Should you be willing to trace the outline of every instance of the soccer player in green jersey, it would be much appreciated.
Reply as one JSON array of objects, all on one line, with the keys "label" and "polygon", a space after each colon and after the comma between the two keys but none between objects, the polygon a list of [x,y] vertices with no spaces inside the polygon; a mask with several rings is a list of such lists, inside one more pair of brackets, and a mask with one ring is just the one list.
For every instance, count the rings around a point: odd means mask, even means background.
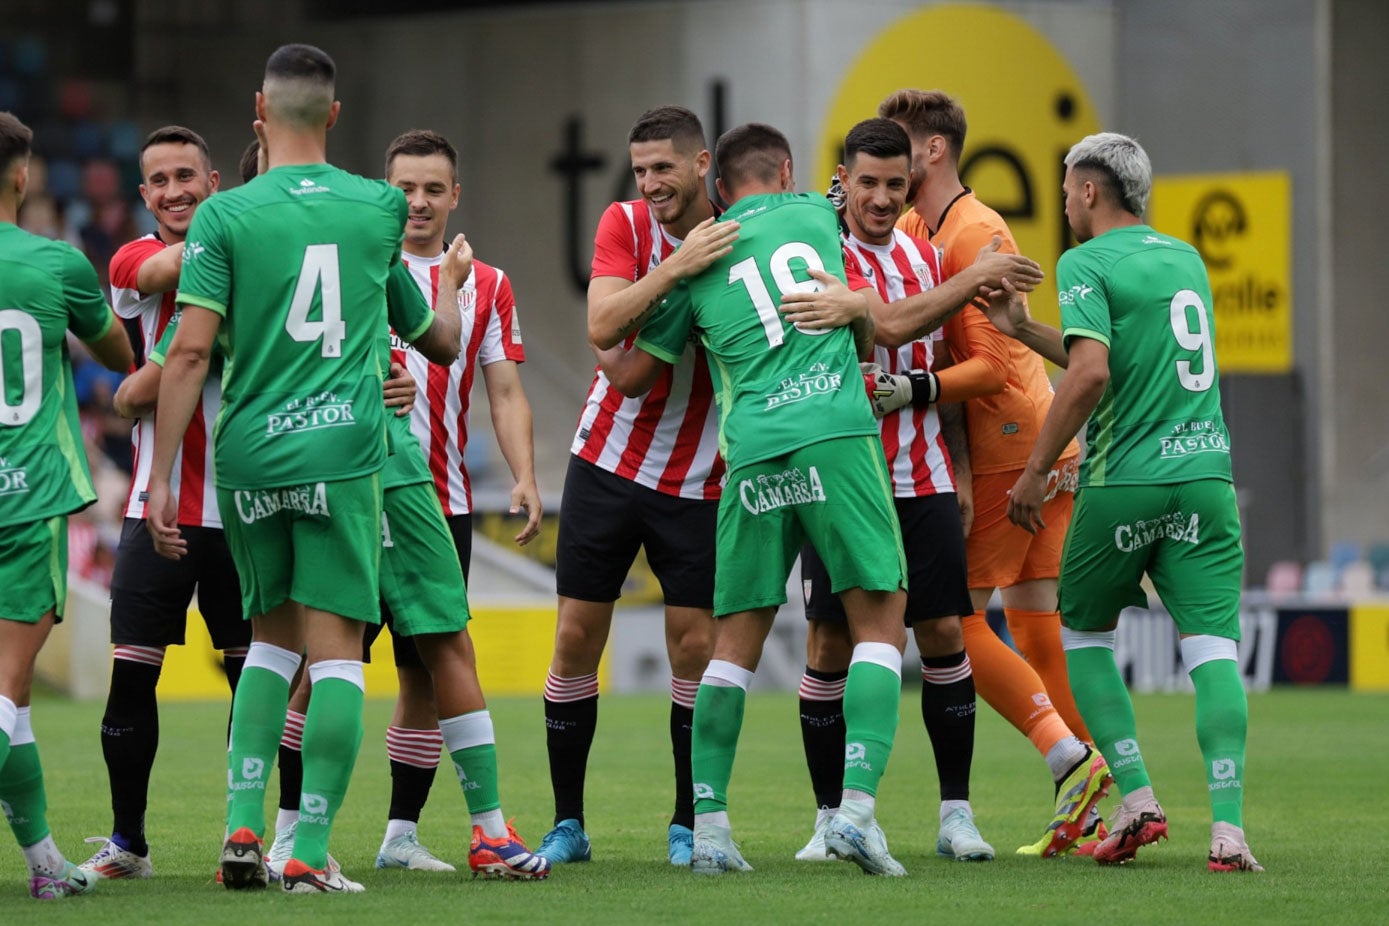
[{"label": "soccer player in green jersey", "polygon": [[1236,657],[1243,553],[1225,422],[1221,413],[1208,276],[1196,249],[1141,222],[1151,186],[1150,160],[1134,139],[1106,132],[1078,141],[1065,158],[1064,200],[1068,223],[1081,245],[1063,255],[1057,269],[1062,331],[1037,325],[1010,299],[1012,311],[991,311],[1001,328],[1067,366],[1026,468],[1010,493],[1009,518],[1031,532],[1045,527],[1041,515],[1048,471],[1081,425],[1087,424],[1088,453],[1081,467],[1074,511],[1062,561],[1059,595],[1068,668],[1075,699],[1124,796],[1107,837],[1095,850],[1096,862],[1113,865],[1133,859],[1138,848],[1167,836],[1166,816],[1156,800],[1138,742],[1132,703],[1114,659],[1115,631],[1121,608],[1148,604],[1140,582],[1146,572],[1178,627],[1182,656],[1196,690],[1196,735],[1204,758],[1213,818],[1208,867],[1214,871],[1262,871],[1245,842],[1241,819],[1248,707]]},{"label": "soccer player in green jersey", "polygon": [[820,550],[846,609],[856,642],[845,690],[846,741],[843,796],[827,837],[827,850],[879,875],[906,874],[890,854],[874,815],[875,795],[895,737],[904,644],[905,564],[882,443],[862,385],[857,356],[873,341],[866,300],[852,326],[805,331],[784,320],[776,300],[782,292],[825,286],[809,274],[821,270],[843,283],[844,268],[837,216],[823,195],[793,193],[792,163],[787,139],[770,125],[748,124],[726,132],[716,147],[720,192],[732,205],[720,220],[741,223],[733,251],[679,285],[646,322],[636,342],[637,352],[674,364],[691,336],[697,336],[708,351],[720,416],[720,446],[729,468],[718,516],[715,615],[719,618],[715,650],[696,697],[692,753],[695,805],[693,871],[712,874],[750,869],[732,841],[727,811],[727,793],[747,690],[799,548],[808,539]]},{"label": "soccer player in green jersey", "polygon": [[[207,370],[212,344],[219,336],[227,358],[223,403],[214,439],[219,505],[227,514],[226,533],[241,579],[244,610],[252,619],[253,640],[235,700],[228,762],[228,836],[220,859],[224,887],[263,887],[269,881],[263,857],[264,790],[283,728],[289,685],[304,650],[316,691],[305,720],[303,793],[293,856],[284,869],[284,889],[295,894],[360,889],[327,866],[327,846],[333,818],[343,799],[362,734],[362,637],[364,624],[380,620],[381,478],[388,442],[381,392],[387,278],[398,265],[407,203],[397,189],[338,170],[326,162],[326,134],[338,117],[333,59],[310,45],[286,45],[271,55],[256,103],[257,127],[267,153],[269,171],[254,181],[202,204],[187,235],[178,298],[183,313],[162,374],[148,509],[150,526],[160,550],[176,557],[184,551],[169,485],[170,465]],[[413,289],[412,320],[398,332],[407,340],[456,353],[460,331],[456,310],[436,316]]]},{"label": "soccer player in green jersey", "polygon": [[54,842],[46,818],[47,801],[41,764],[30,719],[30,697],[36,656],[64,611],[67,567],[67,515],[87,507],[96,499],[83,446],[66,337],[70,329],[106,368],[124,372],[134,360],[129,341],[101,293],[94,268],[73,246],[32,235],[16,227],[18,210],[26,192],[32,131],[11,113],[0,113],[0,326],[0,803],[30,869],[30,895],[39,900],[58,899],[90,890],[98,879],[67,861]]}]

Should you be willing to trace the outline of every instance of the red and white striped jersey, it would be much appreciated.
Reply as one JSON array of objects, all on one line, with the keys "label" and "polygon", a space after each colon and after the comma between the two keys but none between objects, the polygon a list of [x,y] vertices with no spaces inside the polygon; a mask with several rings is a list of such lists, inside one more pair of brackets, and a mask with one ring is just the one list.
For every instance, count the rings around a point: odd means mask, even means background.
[{"label": "red and white striped jersey", "polygon": [[[918,408],[908,405],[882,418],[881,433],[896,497],[911,498],[955,491],[953,468],[945,444],[936,407]],[[933,288],[941,279],[941,254],[932,245],[894,228],[892,243],[885,245],[868,244],[850,235],[845,240],[846,263],[857,264],[848,274],[859,273],[887,304]],[[944,336],[939,328],[927,336],[896,349],[876,346],[874,359],[888,372],[900,373],[912,370],[930,370]]]},{"label": "red and white striped jersey", "polygon": [[[411,416],[411,427],[427,457],[436,492],[447,517],[472,512],[471,485],[463,457],[469,435],[468,421],[471,389],[476,368],[504,360],[524,362],[525,355],[512,287],[504,272],[475,258],[472,271],[458,293],[462,327],[462,343],[458,358],[448,367],[435,364],[397,337],[392,337],[392,360],[405,365],[420,387]],[[404,254],[404,261],[431,307],[436,299],[442,253],[430,259]]]},{"label": "red and white striped jersey", "polygon": [[[718,450],[717,412],[704,348],[691,342],[680,363],[665,370],[649,392],[638,398],[624,397],[598,368],[590,387],[571,449],[573,454],[604,469],[665,494],[694,499],[719,499],[725,467]],[[611,204],[600,220],[595,240],[592,277],[620,277],[634,282],[647,274],[678,247],[681,241],[668,235],[642,199]]]},{"label": "red and white striped jersey", "polygon": [[[222,402],[220,377],[208,377],[175,461],[171,477],[171,490],[179,499],[178,524],[214,528],[223,528],[217,503],[211,432]],[[164,250],[166,245],[152,234],[123,245],[111,259],[110,275],[113,309],[125,321],[138,358],[143,361],[153,349],[175,311],[176,291],[146,295],[138,291],[137,276],[144,261]],[[153,415],[137,419],[132,429],[132,479],[124,516],[143,520],[154,447],[154,419]]]}]

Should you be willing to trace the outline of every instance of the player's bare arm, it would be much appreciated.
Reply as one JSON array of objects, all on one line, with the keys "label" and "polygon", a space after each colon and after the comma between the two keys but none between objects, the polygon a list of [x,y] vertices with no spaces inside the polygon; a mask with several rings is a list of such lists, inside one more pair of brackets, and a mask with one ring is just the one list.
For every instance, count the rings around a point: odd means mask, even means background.
[{"label": "player's bare arm", "polygon": [[1068,367],[1069,359],[1059,331],[1032,318],[1021,292],[1008,280],[1004,280],[1002,289],[986,289],[983,312],[1000,332],[1019,341],[1044,358],[1063,368]]},{"label": "player's bare arm", "polygon": [[425,333],[412,343],[429,361],[446,366],[456,360],[461,348],[461,318],[456,293],[467,280],[472,268],[473,250],[463,234],[454,237],[440,265],[438,291],[434,307],[435,319]]},{"label": "player's bare arm", "polygon": [[871,357],[875,340],[875,325],[869,306],[869,299],[875,295],[871,287],[856,291],[850,290],[837,276],[808,267],[808,274],[822,286],[816,291],[795,291],[784,293],[781,299],[781,310],[786,319],[801,330],[817,330],[848,326],[853,329],[857,354],[862,360]]},{"label": "player's bare arm", "polygon": [[172,467],[187,428],[201,399],[213,348],[222,320],[221,315],[200,306],[181,304],[182,316],[165,360],[165,367],[160,378],[155,438],[146,509],[148,526],[157,552],[170,559],[180,559],[187,551],[187,542],[181,535],[177,521],[177,499],[173,496],[170,485]]},{"label": "player's bare arm", "polygon": [[417,393],[417,383],[404,365],[392,362],[389,368],[388,377],[383,383],[383,394],[386,407],[394,409],[394,414],[398,417],[408,416],[414,407]]},{"label": "player's bare arm", "polygon": [[893,303],[889,312],[880,299],[874,309],[874,318],[878,328],[877,343],[895,349],[929,334],[940,327],[986,288],[1001,288],[1006,278],[1021,292],[1031,291],[1044,277],[1039,264],[1020,255],[998,252],[1002,240],[996,237],[981,250],[974,264],[932,288]]},{"label": "player's bare arm", "polygon": [[121,417],[133,419],[152,414],[156,407],[161,378],[162,368],[157,364],[147,361],[140,369],[128,376],[122,381],[113,398],[113,407]]},{"label": "player's bare arm", "polygon": [[537,536],[540,529],[543,510],[534,471],[534,457],[532,411],[521,382],[518,363],[510,360],[501,360],[481,367],[488,396],[494,432],[500,450],[512,473],[514,483],[509,506],[510,514],[517,515],[524,511],[527,517],[526,525],[513,538],[517,546],[524,546]]},{"label": "player's bare arm", "polygon": [[960,510],[964,536],[968,538],[974,517],[971,460],[969,450],[967,425],[963,402],[949,402],[937,405],[943,438],[952,463],[956,483],[957,499]]},{"label": "player's bare arm", "polygon": [[738,233],[739,225],[735,222],[717,222],[712,216],[695,226],[678,249],[645,276],[635,282],[618,277],[596,277],[590,281],[588,293],[589,340],[595,347],[604,350],[614,347],[639,327],[662,300],[681,280],[698,274],[730,251]]},{"label": "player's bare arm", "polygon": [[1099,340],[1077,337],[1071,345],[1069,366],[1056,387],[1055,398],[1022,474],[1009,494],[1008,517],[1014,523],[1033,534],[1046,526],[1041,516],[1048,476],[1060,455],[1088,419],[1098,404],[1109,382],[1109,347]]},{"label": "player's bare arm", "polygon": [[614,388],[624,395],[633,398],[642,396],[650,390],[661,374],[670,365],[637,346],[628,349],[618,346],[607,350],[593,349],[600,366]]},{"label": "player's bare arm", "polygon": [[147,295],[167,292],[177,288],[181,268],[184,249],[182,245],[172,245],[146,259],[141,263],[136,275],[136,282],[139,292]]}]

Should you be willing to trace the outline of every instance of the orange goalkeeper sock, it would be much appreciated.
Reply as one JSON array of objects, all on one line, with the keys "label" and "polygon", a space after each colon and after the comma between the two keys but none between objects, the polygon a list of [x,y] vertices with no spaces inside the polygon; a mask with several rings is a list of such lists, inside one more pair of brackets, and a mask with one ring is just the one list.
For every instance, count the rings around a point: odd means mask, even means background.
[{"label": "orange goalkeeper sock", "polygon": [[1028,738],[1044,757],[1062,740],[1071,735],[1071,731],[1049,701],[1042,681],[1025,660],[1004,643],[988,625],[984,612],[980,610],[962,620],[966,649],[974,671],[976,691],[985,701]]},{"label": "orange goalkeeper sock", "polygon": [[1059,611],[1032,611],[1006,608],[1005,613],[1010,633],[1028,662],[1044,683],[1053,705],[1071,731],[1078,737],[1088,743],[1093,741],[1076,705],[1070,686],[1066,660],[1061,643]]}]

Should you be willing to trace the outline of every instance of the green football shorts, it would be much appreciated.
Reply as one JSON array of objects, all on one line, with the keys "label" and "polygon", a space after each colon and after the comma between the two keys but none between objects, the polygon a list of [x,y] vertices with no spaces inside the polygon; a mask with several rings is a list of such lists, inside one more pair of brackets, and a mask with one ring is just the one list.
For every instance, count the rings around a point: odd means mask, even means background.
[{"label": "green football shorts", "polygon": [[290,487],[248,490],[217,489],[226,539],[240,577],[244,612],[247,618],[264,614],[287,599],[349,619],[375,624],[380,622],[379,606],[382,498],[378,473],[340,481],[311,483]]},{"label": "green football shorts", "polygon": [[1233,484],[1209,478],[1180,484],[1085,487],[1079,489],[1062,559],[1059,594],[1063,623],[1072,630],[1095,631],[1111,629],[1124,606],[1148,607],[1148,599],[1140,583],[1147,572],[1158,595],[1183,634],[1204,634],[1239,640],[1239,610],[1243,568],[1241,531]]},{"label": "green football shorts", "polygon": [[466,627],[469,617],[465,584],[456,547],[431,482],[421,482],[385,490],[381,522],[382,547],[380,597],[390,611],[395,634],[402,636],[460,631]]},{"label": "green football shorts", "polygon": [[55,621],[61,621],[65,605],[68,556],[67,517],[62,515],[0,528],[0,619],[36,624],[51,610],[55,612]]},{"label": "green football shorts", "polygon": [[714,613],[718,616],[785,603],[785,583],[801,547],[807,540],[814,545],[826,565],[834,593],[853,588],[890,592],[906,587],[906,569],[899,523],[893,503],[891,484],[880,439],[874,436],[839,438],[815,443],[775,458],[750,464],[728,474],[718,513]]}]

